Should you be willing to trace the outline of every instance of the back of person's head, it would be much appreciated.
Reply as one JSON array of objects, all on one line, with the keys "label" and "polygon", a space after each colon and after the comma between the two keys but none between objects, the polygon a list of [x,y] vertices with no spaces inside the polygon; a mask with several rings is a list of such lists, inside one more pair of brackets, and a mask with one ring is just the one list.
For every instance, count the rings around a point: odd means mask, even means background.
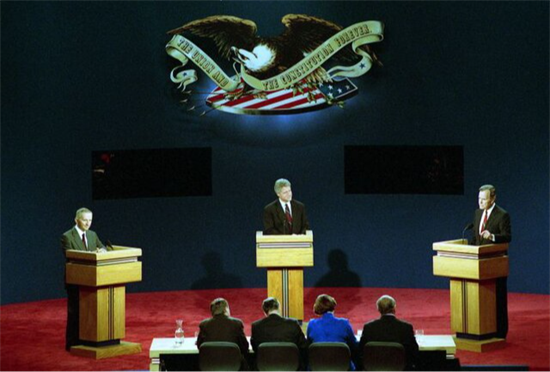
[{"label": "back of person's head", "polygon": [[395,314],[396,302],[391,296],[387,295],[383,295],[378,299],[376,304],[377,308],[381,315],[390,314],[390,313]]},{"label": "back of person's head", "polygon": [[327,312],[333,312],[336,306],[336,300],[331,296],[326,294],[322,294],[317,297],[317,298],[314,304],[314,313],[318,315],[321,315],[326,313]]},{"label": "back of person's head", "polygon": [[229,306],[227,301],[223,298],[218,298],[214,300],[213,300],[210,305],[210,309],[212,316],[224,314],[227,314]]},{"label": "back of person's head", "polygon": [[280,303],[279,303],[278,299],[277,299],[273,297],[269,297],[264,300],[262,304],[262,308],[264,312],[267,316],[270,312],[276,311],[278,312],[280,307]]}]

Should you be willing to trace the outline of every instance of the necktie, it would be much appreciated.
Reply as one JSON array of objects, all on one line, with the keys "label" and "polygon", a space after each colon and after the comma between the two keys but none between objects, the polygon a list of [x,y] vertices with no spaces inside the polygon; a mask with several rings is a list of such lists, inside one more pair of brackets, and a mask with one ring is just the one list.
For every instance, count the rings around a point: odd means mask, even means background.
[{"label": "necktie", "polygon": [[288,204],[285,204],[285,213],[289,228],[289,233],[292,234],[292,218]]},{"label": "necktie", "polygon": [[484,212],[484,218],[481,231],[485,231],[488,218],[488,213],[486,209]]},{"label": "necktie", "polygon": [[88,251],[85,237],[85,233],[82,234],[82,239],[83,245],[86,251],[87,249]]}]

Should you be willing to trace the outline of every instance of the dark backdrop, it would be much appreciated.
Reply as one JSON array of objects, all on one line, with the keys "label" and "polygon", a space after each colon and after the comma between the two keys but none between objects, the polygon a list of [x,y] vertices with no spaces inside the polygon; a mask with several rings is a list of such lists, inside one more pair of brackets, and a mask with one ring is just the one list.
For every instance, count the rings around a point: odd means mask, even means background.
[{"label": "dark backdrop", "polygon": [[[513,226],[509,290],[517,292],[549,293],[549,207],[548,2],[218,2],[2,2],[2,185],[1,266],[2,304],[63,296],[63,259],[58,238],[73,225],[74,210],[85,205],[94,211],[94,229],[104,241],[143,248],[143,282],[129,286],[129,291],[152,291],[226,287],[265,287],[265,271],[255,268],[255,231],[261,229],[262,208],[274,199],[273,182],[281,176],[291,180],[295,198],[307,205],[315,242],[315,267],[305,271],[305,285],[345,285],[379,287],[447,288],[449,280],[432,276],[432,242],[458,238],[477,206],[477,188],[486,182],[498,186],[497,203],[511,213]],[[263,36],[282,32],[281,17],[288,13],[304,13],[325,18],[346,26],[365,20],[380,20],[386,24],[385,40],[375,47],[384,65],[355,80],[360,92],[341,109],[336,107],[310,114],[276,117],[252,117],[213,112],[201,117],[182,106],[167,75],[176,62],[165,54],[166,31],[196,19],[216,14],[231,14],[256,21]],[[92,201],[91,158],[92,151],[171,148],[212,147],[213,196]],[[344,190],[344,145],[464,146],[464,195],[345,195]],[[198,89],[211,89],[212,85],[201,72]],[[200,106],[202,97],[193,97]]]}]

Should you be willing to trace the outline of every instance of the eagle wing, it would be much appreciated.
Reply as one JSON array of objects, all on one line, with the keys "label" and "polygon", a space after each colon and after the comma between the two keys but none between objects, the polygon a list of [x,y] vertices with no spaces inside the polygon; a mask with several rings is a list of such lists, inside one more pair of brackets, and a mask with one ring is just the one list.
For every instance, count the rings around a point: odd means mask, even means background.
[{"label": "eagle wing", "polygon": [[167,32],[170,35],[180,34],[187,31],[197,36],[211,38],[215,43],[220,54],[225,58],[230,59],[231,55],[231,47],[243,48],[250,50],[254,45],[257,38],[257,26],[253,21],[226,15],[215,15],[190,22],[180,27]]},{"label": "eagle wing", "polygon": [[[280,37],[286,42],[291,43],[296,47],[306,53],[310,53],[331,37],[343,29],[343,27],[335,23],[316,17],[300,14],[287,14],[282,19],[282,23],[286,26],[286,30]],[[342,49],[334,56],[335,60],[343,62],[356,62],[360,57],[353,52],[351,48],[347,47]]]}]

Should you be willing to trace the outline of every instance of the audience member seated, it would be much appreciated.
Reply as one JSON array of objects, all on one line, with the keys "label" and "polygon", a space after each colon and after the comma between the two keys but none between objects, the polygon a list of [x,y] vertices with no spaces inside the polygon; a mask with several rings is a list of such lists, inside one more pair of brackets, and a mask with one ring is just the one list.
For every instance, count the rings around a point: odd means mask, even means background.
[{"label": "audience member seated", "polygon": [[[307,329],[307,339],[309,343],[324,342],[342,342],[347,344],[350,349],[353,360],[356,355],[358,343],[356,339],[352,328],[348,319],[335,317],[334,311],[337,304],[335,299],[329,295],[325,294],[321,294],[317,298],[314,304],[313,310],[315,314],[320,316],[319,318],[310,320]],[[350,360],[350,370],[354,371],[355,367],[354,363]]]},{"label": "audience member seated", "polygon": [[418,356],[419,347],[416,341],[412,325],[396,318],[396,301],[390,296],[384,295],[377,300],[377,308],[381,315],[379,319],[371,321],[365,324],[363,329],[359,347],[361,354],[365,344],[372,341],[391,342],[396,342],[402,344],[405,349],[406,355],[406,370],[413,370]]},{"label": "audience member seated", "polygon": [[252,327],[251,344],[254,351],[257,355],[259,345],[266,342],[291,342],[297,345],[300,351],[301,356],[300,369],[304,370],[306,359],[308,343],[305,337],[300,325],[297,320],[290,318],[285,318],[280,315],[280,303],[276,298],[270,297],[263,301],[262,307],[265,317],[252,323]]},{"label": "audience member seated", "polygon": [[212,317],[202,321],[199,326],[199,333],[197,339],[197,347],[199,348],[204,342],[217,341],[221,341],[232,342],[238,345],[241,351],[241,369],[244,370],[248,369],[245,356],[248,352],[249,343],[245,335],[243,322],[239,319],[230,316],[230,310],[228,302],[222,298],[216,298],[210,305],[210,309]]}]

